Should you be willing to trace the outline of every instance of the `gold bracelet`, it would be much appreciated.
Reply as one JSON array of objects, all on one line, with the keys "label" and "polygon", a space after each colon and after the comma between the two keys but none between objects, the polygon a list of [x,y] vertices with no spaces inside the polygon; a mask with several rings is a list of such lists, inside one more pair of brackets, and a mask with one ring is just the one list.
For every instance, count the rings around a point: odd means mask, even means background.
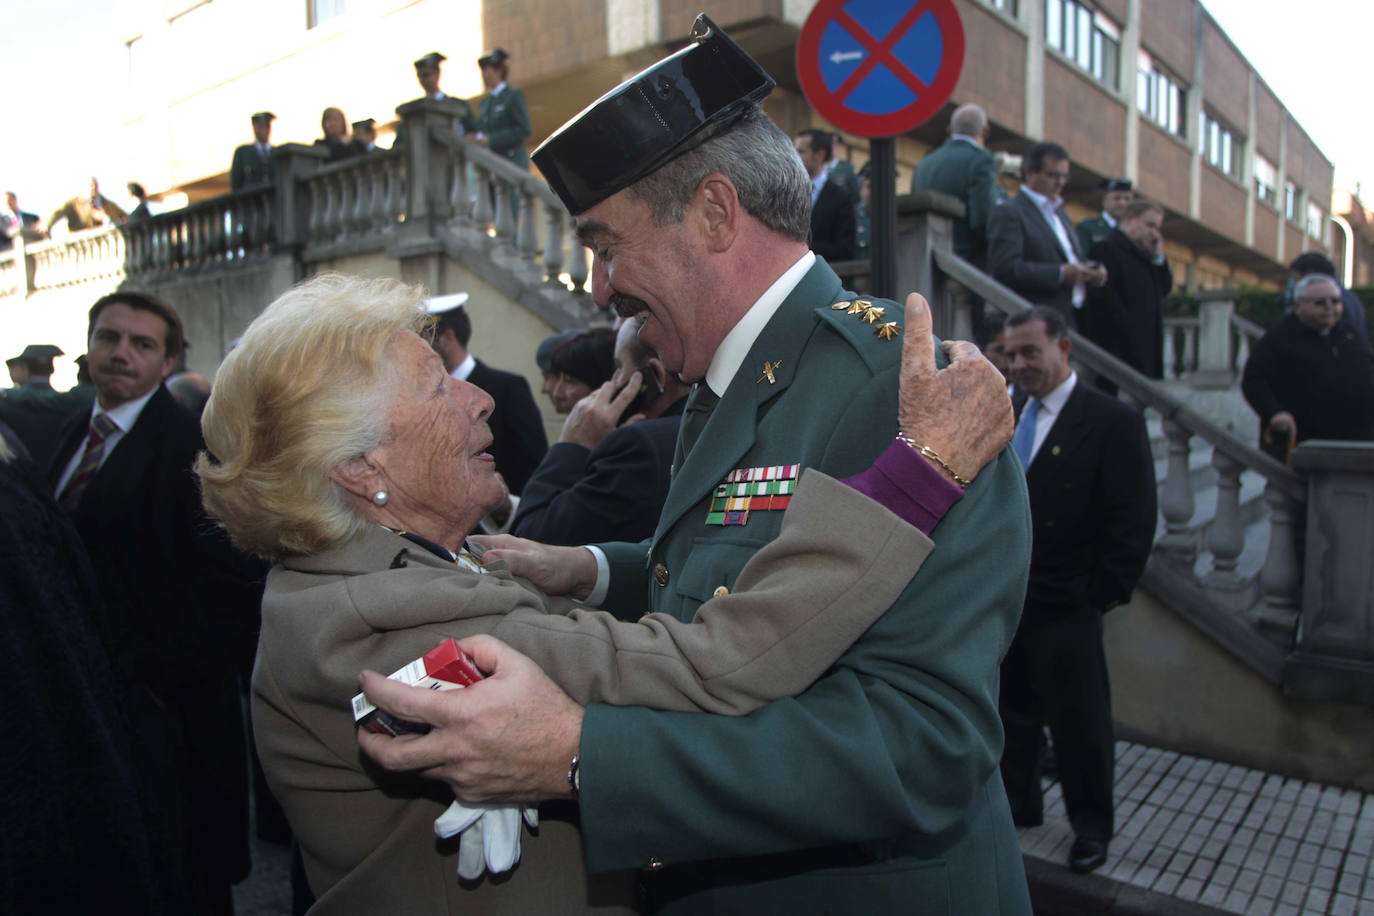
[{"label": "gold bracelet", "polygon": [[962,477],[932,449],[924,445],[919,445],[910,438],[904,432],[899,432],[895,438],[903,442],[919,454],[937,464],[960,488],[967,489],[971,481]]}]

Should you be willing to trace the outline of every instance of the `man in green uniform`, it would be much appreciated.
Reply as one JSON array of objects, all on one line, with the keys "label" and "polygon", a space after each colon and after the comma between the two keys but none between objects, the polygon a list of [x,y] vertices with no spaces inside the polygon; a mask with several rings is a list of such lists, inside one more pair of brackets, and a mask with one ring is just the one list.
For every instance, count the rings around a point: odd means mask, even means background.
[{"label": "man in green uniform", "polygon": [[953,221],[953,247],[956,254],[980,268],[985,268],[987,247],[986,232],[988,215],[995,202],[996,168],[992,156],[985,147],[989,129],[987,115],[979,105],[967,104],[956,109],[947,128],[949,139],[921,160],[913,174],[912,191],[931,190],[948,194],[963,201],[966,215]]},{"label": "man in green uniform", "polygon": [[478,139],[486,143],[490,149],[523,169],[528,169],[529,157],[525,145],[531,131],[527,105],[523,91],[508,85],[509,55],[498,47],[479,58],[478,62],[487,94],[480,99],[477,121]]},{"label": "man in green uniform", "polygon": [[[1002,742],[997,710],[997,666],[1016,626],[1028,568],[1029,522],[1023,474],[1008,451],[987,465],[940,525],[938,549],[894,606],[807,692],[738,718],[573,703],[541,675],[497,670],[484,689],[414,698],[456,712],[420,742],[361,742],[384,766],[432,766],[468,800],[578,798],[588,870],[643,869],[649,907],[661,913],[757,912],[1029,914],[1030,908],[1017,840],[997,770]],[[592,248],[594,297],[641,324],[640,335],[683,380],[697,383],[684,419],[671,488],[653,541],[583,549],[502,543],[501,558],[549,565],[520,567],[545,589],[576,594],[628,618],[650,609],[690,620],[703,600],[730,591],[749,556],[777,535],[790,484],[802,466],[841,476],[857,473],[895,443],[902,310],[893,302],[856,298],[806,245],[811,187],[786,136],[758,108],[773,81],[707,18],[699,17],[691,45],[608,94],[534,152],[534,161],[578,221],[579,237]],[[394,686],[368,680],[369,698]]]},{"label": "man in green uniform", "polygon": [[17,358],[27,376],[22,385],[9,391],[0,401],[0,422],[8,425],[23,443],[38,466],[44,468],[58,444],[60,428],[64,419],[81,406],[65,394],[54,390],[49,379],[53,373],[53,359],[64,354],[56,345],[28,345]]},{"label": "man in green uniform", "polygon": [[274,181],[274,166],[271,155],[270,133],[275,115],[269,111],[259,111],[250,116],[255,141],[250,144],[243,144],[235,149],[230,172],[231,190],[235,191],[270,184]]},{"label": "man in green uniform", "polygon": [[1081,251],[1086,254],[1098,242],[1106,239],[1119,224],[1127,208],[1135,199],[1135,194],[1131,180],[1124,178],[1109,178],[1102,181],[1099,186],[1103,193],[1103,210],[1101,216],[1088,219],[1078,223],[1075,228]]}]

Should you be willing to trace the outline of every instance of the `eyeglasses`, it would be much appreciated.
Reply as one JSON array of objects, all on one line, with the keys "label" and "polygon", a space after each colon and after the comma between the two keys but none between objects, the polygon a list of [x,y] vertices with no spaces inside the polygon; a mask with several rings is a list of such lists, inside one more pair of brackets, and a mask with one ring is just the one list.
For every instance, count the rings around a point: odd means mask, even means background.
[{"label": "eyeglasses", "polygon": [[1300,300],[1303,303],[1321,307],[1333,307],[1343,305],[1343,300],[1338,296],[1326,297],[1304,298]]}]

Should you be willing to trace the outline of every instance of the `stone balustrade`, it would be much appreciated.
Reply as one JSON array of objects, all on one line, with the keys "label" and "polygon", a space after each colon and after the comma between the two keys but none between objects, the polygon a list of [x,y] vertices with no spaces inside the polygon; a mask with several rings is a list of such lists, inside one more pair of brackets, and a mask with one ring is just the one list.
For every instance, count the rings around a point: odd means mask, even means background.
[{"label": "stone balustrade", "polygon": [[61,239],[30,243],[23,247],[23,256],[28,260],[25,292],[29,293],[118,277],[123,274],[126,249],[124,237],[118,227],[112,225],[73,233]]},{"label": "stone balustrade", "polygon": [[270,253],[275,245],[276,235],[274,223],[275,196],[272,187],[264,187],[230,194],[200,202],[123,227],[126,255],[124,269],[129,276],[160,274],[236,266]]}]

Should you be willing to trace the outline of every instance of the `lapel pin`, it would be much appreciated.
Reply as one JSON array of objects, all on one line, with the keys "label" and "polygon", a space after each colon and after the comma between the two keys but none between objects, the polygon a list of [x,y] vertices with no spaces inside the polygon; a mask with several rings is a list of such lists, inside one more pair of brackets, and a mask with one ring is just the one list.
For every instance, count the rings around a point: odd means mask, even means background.
[{"label": "lapel pin", "polygon": [[845,301],[835,303],[831,305],[832,310],[840,311],[848,309],[852,303]]},{"label": "lapel pin", "polygon": [[847,310],[847,314],[852,315],[856,315],[864,312],[873,306],[868,300],[856,299],[849,306]]},{"label": "lapel pin", "polygon": [[900,333],[901,329],[895,321],[879,324],[874,332],[879,339],[886,340],[894,339]]},{"label": "lapel pin", "polygon": [[1052,456],[1059,456],[1061,452],[1061,448],[1058,444],[1052,447],[1051,452]]},{"label": "lapel pin", "polygon": [[776,383],[775,371],[781,366],[781,360],[770,362],[765,360],[763,366],[763,375],[756,379],[756,384],[760,383],[766,378],[770,385]]}]

